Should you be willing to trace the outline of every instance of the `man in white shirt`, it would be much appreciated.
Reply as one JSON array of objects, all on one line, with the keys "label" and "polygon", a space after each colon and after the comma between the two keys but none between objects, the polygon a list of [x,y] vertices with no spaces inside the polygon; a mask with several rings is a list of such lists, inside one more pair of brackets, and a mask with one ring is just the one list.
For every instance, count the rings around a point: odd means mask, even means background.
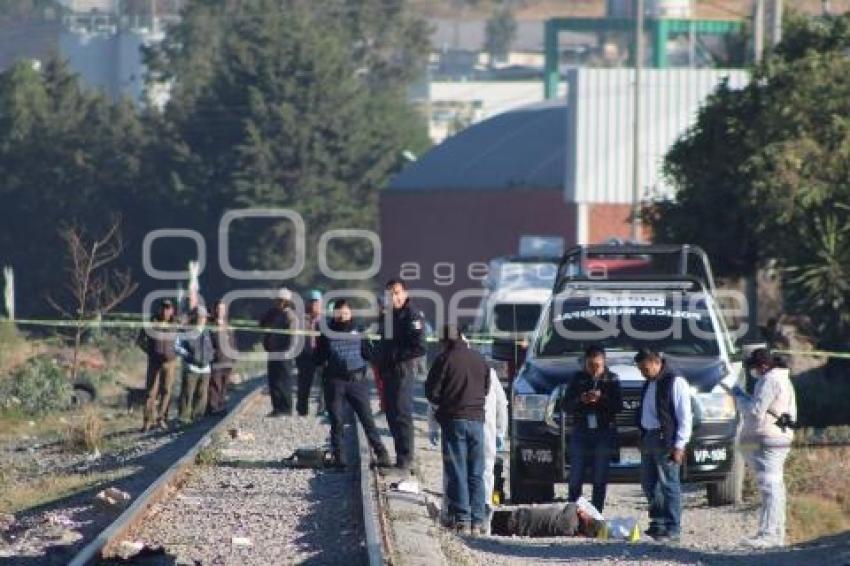
[{"label": "man in white shirt", "polygon": [[657,540],[678,541],[681,530],[681,498],[680,469],[685,457],[685,447],[690,439],[692,428],[692,417],[690,393],[688,382],[668,366],[659,352],[644,348],[636,354],[635,361],[646,381],[642,394],[640,408],[637,414],[638,426],[641,432],[641,483],[649,504],[650,527],[645,533]]}]

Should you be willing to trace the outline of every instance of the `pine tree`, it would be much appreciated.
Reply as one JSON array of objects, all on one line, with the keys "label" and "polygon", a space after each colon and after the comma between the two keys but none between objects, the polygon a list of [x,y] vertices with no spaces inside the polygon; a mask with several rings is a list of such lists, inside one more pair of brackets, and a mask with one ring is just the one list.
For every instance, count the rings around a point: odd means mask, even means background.
[{"label": "pine tree", "polygon": [[[316,284],[319,280],[312,252],[321,233],[330,228],[376,228],[377,191],[401,164],[400,153],[406,149],[417,151],[425,145],[424,123],[405,101],[404,91],[418,62],[402,62],[415,56],[414,46],[399,46],[399,30],[369,23],[363,14],[380,6],[401,12],[404,3],[364,1],[359,3],[255,0],[234,6],[220,1],[190,11],[173,37],[184,39],[150,55],[153,62],[184,71],[173,76],[175,97],[164,118],[172,123],[185,150],[172,169],[178,173],[177,182],[197,192],[196,201],[203,203],[203,226],[212,234],[223,211],[234,208],[261,207],[294,209],[305,218],[310,258],[298,285]],[[293,250],[291,229],[275,222],[259,229],[251,222],[251,228],[235,232],[229,243],[240,269],[281,269],[292,263],[285,250]],[[360,243],[344,248],[336,268],[343,269],[367,257],[370,251]],[[195,73],[185,64],[201,55],[214,57],[214,63]],[[185,43],[200,28],[217,30],[207,42]],[[218,281],[222,289],[230,283]]]}]

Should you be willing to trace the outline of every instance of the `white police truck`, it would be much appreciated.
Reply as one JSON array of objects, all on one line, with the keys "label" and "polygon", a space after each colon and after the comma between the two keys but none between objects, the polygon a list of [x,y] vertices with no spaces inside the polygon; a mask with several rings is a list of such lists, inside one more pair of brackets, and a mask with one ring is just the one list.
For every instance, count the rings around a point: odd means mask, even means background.
[{"label": "white police truck", "polygon": [[705,484],[710,505],[722,505],[740,502],[744,463],[737,449],[739,419],[733,399],[721,385],[732,386],[743,381],[742,360],[716,302],[713,276],[705,252],[694,246],[597,245],[576,247],[566,252],[560,264],[552,295],[544,307],[525,359],[512,387],[511,418],[510,497],[516,503],[544,502],[553,500],[555,484],[568,481],[570,417],[562,411],[562,398],[572,376],[582,367],[583,350],[592,343],[605,347],[609,368],[620,376],[623,405],[616,418],[619,446],[610,460],[609,481],[613,483],[639,483],[639,462],[637,414],[644,379],[632,361],[637,349],[647,346],[662,352],[667,363],[678,369],[691,385],[694,422],[682,474],[683,481]]}]

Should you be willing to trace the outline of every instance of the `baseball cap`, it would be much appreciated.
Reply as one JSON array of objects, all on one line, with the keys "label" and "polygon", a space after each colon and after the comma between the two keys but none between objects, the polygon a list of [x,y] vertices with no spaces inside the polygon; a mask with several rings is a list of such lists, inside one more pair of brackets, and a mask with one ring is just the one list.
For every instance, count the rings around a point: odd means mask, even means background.
[{"label": "baseball cap", "polygon": [[276,298],[288,301],[292,300],[292,291],[285,287],[282,287],[277,291]]}]

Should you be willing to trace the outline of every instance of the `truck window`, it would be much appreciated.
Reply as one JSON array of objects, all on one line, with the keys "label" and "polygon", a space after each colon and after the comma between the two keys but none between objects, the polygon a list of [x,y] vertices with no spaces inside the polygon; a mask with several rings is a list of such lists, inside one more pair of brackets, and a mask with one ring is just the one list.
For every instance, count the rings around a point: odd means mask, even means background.
[{"label": "truck window", "polygon": [[494,323],[496,330],[503,332],[519,333],[520,332],[530,332],[534,330],[537,324],[542,306],[538,304],[530,304],[502,303],[494,306],[493,311]]},{"label": "truck window", "polygon": [[642,347],[649,347],[671,355],[698,356],[719,356],[718,337],[708,310],[696,309],[685,311],[662,307],[590,308],[585,304],[565,303],[557,314],[553,308],[542,326],[535,349],[537,356],[550,357],[581,354],[588,345],[597,344],[611,351],[635,351]]}]

